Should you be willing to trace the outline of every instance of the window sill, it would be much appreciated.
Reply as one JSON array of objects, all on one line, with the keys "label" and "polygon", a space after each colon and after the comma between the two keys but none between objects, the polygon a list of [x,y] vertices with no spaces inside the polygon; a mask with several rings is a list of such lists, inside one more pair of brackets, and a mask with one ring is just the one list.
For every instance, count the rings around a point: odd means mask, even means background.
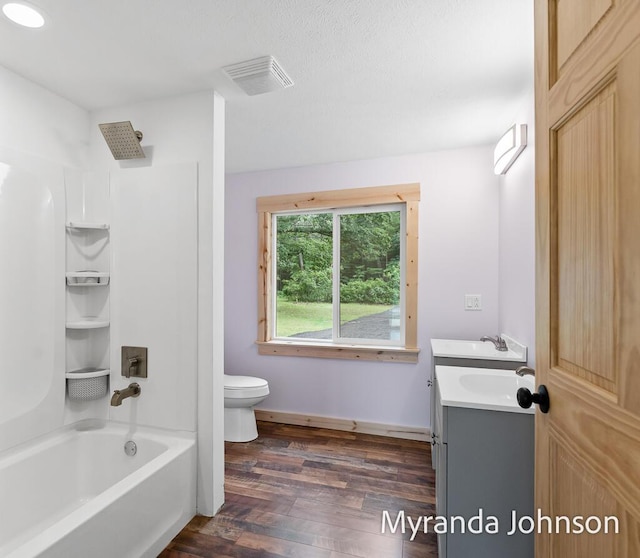
[{"label": "window sill", "polygon": [[259,355],[291,356],[323,358],[377,361],[386,361],[404,363],[418,363],[419,348],[405,348],[385,346],[357,345],[334,345],[323,343],[279,341],[274,340],[266,342],[257,341]]}]

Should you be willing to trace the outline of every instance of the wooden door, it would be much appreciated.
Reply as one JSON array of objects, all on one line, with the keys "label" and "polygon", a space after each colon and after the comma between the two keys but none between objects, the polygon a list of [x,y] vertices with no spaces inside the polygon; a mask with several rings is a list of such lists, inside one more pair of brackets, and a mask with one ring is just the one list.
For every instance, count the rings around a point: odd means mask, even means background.
[{"label": "wooden door", "polygon": [[[551,402],[549,414],[536,413],[536,507],[553,520],[551,536],[546,521],[536,539],[536,558],[640,558],[640,0],[535,0],[536,48],[536,229],[537,383],[547,385]],[[555,516],[582,517],[584,534],[564,533],[565,524],[556,525]],[[588,534],[584,524],[589,516],[599,517],[603,523],[598,534]],[[604,516],[617,517],[620,533],[612,534],[616,523],[609,521],[609,534],[604,533]],[[589,530],[598,531],[598,521],[590,519]]]}]

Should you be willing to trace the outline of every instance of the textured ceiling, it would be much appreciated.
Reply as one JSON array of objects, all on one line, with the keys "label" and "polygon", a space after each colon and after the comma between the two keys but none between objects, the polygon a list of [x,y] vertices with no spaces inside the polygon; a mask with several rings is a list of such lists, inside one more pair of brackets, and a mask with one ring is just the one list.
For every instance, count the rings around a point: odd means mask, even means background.
[{"label": "textured ceiling", "polygon": [[[49,24],[37,31],[21,29],[0,17],[0,64],[89,110],[214,88],[227,99],[227,171],[234,172],[395,155],[492,142],[502,134],[521,96],[532,88],[533,57],[532,0],[30,0],[46,12]],[[294,88],[249,98],[219,70],[222,66],[269,54],[274,55],[295,82]]]}]

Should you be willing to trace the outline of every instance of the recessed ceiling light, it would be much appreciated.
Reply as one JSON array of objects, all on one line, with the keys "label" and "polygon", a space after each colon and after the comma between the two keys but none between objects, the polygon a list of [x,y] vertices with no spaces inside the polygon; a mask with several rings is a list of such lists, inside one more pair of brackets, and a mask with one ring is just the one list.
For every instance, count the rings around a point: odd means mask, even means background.
[{"label": "recessed ceiling light", "polygon": [[24,3],[14,2],[10,2],[3,5],[2,10],[5,16],[15,23],[30,28],[39,28],[43,26],[45,22],[43,15],[36,9],[30,5]]}]

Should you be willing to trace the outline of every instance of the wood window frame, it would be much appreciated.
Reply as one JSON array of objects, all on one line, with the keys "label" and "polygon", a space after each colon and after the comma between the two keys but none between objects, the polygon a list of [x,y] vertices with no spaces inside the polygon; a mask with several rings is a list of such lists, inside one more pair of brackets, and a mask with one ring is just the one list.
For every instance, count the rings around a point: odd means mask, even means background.
[{"label": "wood window frame", "polygon": [[[418,362],[417,331],[418,267],[418,220],[420,193],[420,183],[407,184],[326,191],[261,197],[257,198],[256,205],[258,216],[258,330],[256,343],[259,355],[268,355],[386,361],[413,363]],[[347,208],[352,207],[375,206],[404,203],[406,211],[405,264],[405,347],[381,345],[315,342],[306,339],[294,340],[273,339],[272,335],[274,323],[272,296],[273,259],[272,250],[273,245],[272,214],[280,212]]]}]

